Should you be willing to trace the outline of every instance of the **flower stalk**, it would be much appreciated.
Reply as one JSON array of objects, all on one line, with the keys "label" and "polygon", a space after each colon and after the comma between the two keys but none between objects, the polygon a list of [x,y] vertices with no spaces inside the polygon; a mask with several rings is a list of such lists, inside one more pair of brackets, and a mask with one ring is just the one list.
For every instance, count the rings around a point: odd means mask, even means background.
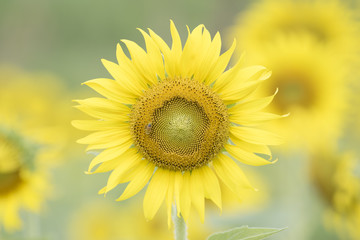
[{"label": "flower stalk", "polygon": [[176,211],[172,211],[172,217],[174,224],[174,234],[175,240],[187,240],[187,226],[183,218],[180,213],[180,217],[178,216],[177,215],[177,211],[175,210]]}]

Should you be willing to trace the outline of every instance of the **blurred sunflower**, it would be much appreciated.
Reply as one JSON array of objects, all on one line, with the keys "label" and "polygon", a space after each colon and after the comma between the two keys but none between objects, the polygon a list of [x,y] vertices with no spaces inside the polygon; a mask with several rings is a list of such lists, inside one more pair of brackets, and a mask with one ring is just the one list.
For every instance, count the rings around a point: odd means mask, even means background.
[{"label": "blurred sunflower", "polygon": [[293,36],[310,35],[315,39],[316,43],[337,55],[337,58],[344,57],[347,61],[350,60],[358,59],[359,49],[359,24],[357,21],[358,16],[357,11],[346,5],[343,1],[335,0],[282,0],[278,1],[264,0],[255,4],[253,8],[239,15],[239,16],[231,30],[230,36],[236,36],[242,44],[242,49],[249,51],[262,51],[264,44],[276,40],[278,35],[288,35]]},{"label": "blurred sunflower", "polygon": [[[88,240],[114,240],[118,239],[135,240],[152,240],[156,236],[156,240],[167,240],[173,238],[173,234],[165,228],[163,227],[166,223],[164,216],[166,213],[162,207],[159,211],[160,215],[156,217],[153,221],[147,222],[141,215],[141,209],[138,208],[138,203],[139,197],[134,201],[120,207],[104,201],[91,202],[75,212],[72,218],[69,222],[69,240],[87,239]],[[189,229],[189,239],[205,239],[209,234],[209,230],[201,224],[192,220],[191,224],[193,227]]]},{"label": "blurred sunflower", "polygon": [[273,43],[265,45],[267,50],[259,54],[248,54],[250,63],[258,62],[267,66],[273,70],[273,74],[270,79],[263,84],[260,90],[261,94],[267,94],[273,92],[278,88],[279,92],[275,97],[270,110],[282,114],[291,112],[289,117],[285,119],[279,124],[274,122],[270,125],[282,134],[288,141],[282,146],[286,149],[299,149],[303,147],[310,149],[316,149],[319,144],[323,144],[324,141],[335,143],[336,139],[340,136],[344,119],[344,114],[347,104],[347,83],[344,78],[345,74],[341,64],[335,59],[324,49],[316,46],[312,38],[308,36],[298,37],[287,37],[283,36]]},{"label": "blurred sunflower", "polygon": [[313,154],[311,161],[311,174],[313,181],[319,192],[329,207],[324,216],[324,222],[327,228],[332,231],[336,231],[339,236],[343,239],[360,239],[360,173],[360,163],[358,159],[356,159],[354,154],[349,152],[345,153],[338,153],[330,151],[326,147],[326,150],[323,149]]},{"label": "blurred sunflower", "polygon": [[82,130],[97,131],[78,141],[83,144],[89,144],[87,150],[105,149],[94,158],[89,167],[89,173],[98,165],[94,173],[111,171],[107,185],[99,193],[106,193],[121,183],[130,182],[118,200],[125,200],[136,194],[150,181],[143,202],[145,218],[152,219],[166,198],[168,217],[170,225],[172,204],[176,201],[177,215],[188,219],[192,204],[198,212],[202,221],[204,220],[204,198],[211,199],[221,210],[222,206],[219,179],[237,195],[241,188],[252,188],[244,174],[231,157],[243,163],[257,166],[271,163],[271,154],[267,146],[278,144],[282,141],[278,136],[251,126],[281,117],[281,116],[260,111],[271,102],[272,97],[249,99],[255,89],[270,76],[270,72],[262,66],[243,67],[242,62],[238,62],[233,68],[225,71],[235,47],[235,41],[229,50],[220,55],[221,41],[219,32],[212,39],[207,29],[201,24],[188,34],[188,38],[183,48],[176,26],[171,21],[170,28],[173,42],[171,48],[157,35],[150,29],[148,34],[139,29],[145,40],[147,52],[131,41],[122,40],[129,51],[131,60],[125,55],[121,46],[116,47],[118,64],[103,60],[103,64],[115,80],[100,78],[84,83],[105,97],[77,100],[79,109],[97,119],[72,121],[74,126]]},{"label": "blurred sunflower", "polygon": [[[56,122],[63,118],[64,113],[61,109],[61,104],[56,105],[52,100],[56,94],[56,88],[51,88],[57,85],[53,78],[43,75],[34,75],[25,73],[15,68],[1,67],[0,70],[0,146],[0,224],[4,225],[5,231],[10,232],[21,228],[22,223],[19,214],[22,209],[32,212],[38,213],[41,209],[45,200],[51,196],[52,188],[49,182],[49,171],[52,166],[58,163],[61,155],[59,152],[65,142],[64,129],[63,123]],[[52,110],[56,108],[56,113]]]}]

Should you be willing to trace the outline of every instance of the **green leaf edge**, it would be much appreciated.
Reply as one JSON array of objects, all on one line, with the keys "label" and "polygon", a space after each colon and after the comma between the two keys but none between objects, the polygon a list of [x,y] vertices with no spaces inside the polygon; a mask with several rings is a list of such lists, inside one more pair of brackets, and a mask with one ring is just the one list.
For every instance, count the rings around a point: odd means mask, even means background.
[{"label": "green leaf edge", "polygon": [[[250,240],[256,238],[256,240],[265,239],[265,238],[284,230],[288,228],[287,227],[283,228],[270,228],[252,227],[248,227],[248,225],[244,225],[244,226],[232,228],[233,229],[226,230],[221,232],[217,232],[210,235],[207,239],[208,240],[213,240],[213,238],[220,235],[224,235],[230,232],[235,230],[246,229],[258,229],[269,230],[270,232],[265,233],[261,234],[254,235],[252,236],[248,236],[244,238],[239,239],[241,238],[236,239],[234,238],[228,239],[222,239],[225,240]],[[264,238],[259,238],[259,237],[263,237]],[[271,231],[272,229],[274,231]],[[214,239],[217,240],[219,239]],[[220,238],[219,240],[221,240]]]}]

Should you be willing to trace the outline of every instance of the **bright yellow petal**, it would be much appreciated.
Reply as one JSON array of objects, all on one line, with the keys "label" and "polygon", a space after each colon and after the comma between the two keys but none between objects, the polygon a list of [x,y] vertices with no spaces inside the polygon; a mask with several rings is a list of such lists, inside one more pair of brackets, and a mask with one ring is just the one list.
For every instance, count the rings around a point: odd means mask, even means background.
[{"label": "bright yellow petal", "polygon": [[[128,94],[133,94],[134,98],[135,97],[141,96],[142,92],[142,90],[145,86],[145,84],[141,84],[141,82],[135,81],[130,81],[130,79],[126,79],[125,76],[127,76],[123,74],[122,68],[117,64],[112,62],[105,59],[101,59],[102,62],[104,66],[114,79],[122,86],[124,91]],[[128,85],[122,84],[120,83],[124,83],[125,80],[127,80],[126,82],[131,84]]]},{"label": "bright yellow petal", "polygon": [[190,214],[191,206],[191,202],[190,183],[190,173],[191,172],[187,171],[183,174],[182,187],[180,194],[180,210],[181,214],[185,220],[186,222]]},{"label": "bright yellow petal", "polygon": [[[160,79],[164,79],[165,77],[165,69],[163,59],[159,48],[154,41],[147,33],[140,29],[137,29],[140,31],[144,38],[146,46],[147,53],[152,70]],[[152,83],[155,84],[157,81],[157,77],[152,80],[156,80]]]},{"label": "bright yellow petal", "polygon": [[125,156],[120,157],[117,166],[111,173],[108,179],[106,188],[106,192],[110,191],[120,183],[122,175],[130,169],[135,166],[139,164],[140,164],[141,161],[145,161],[146,160],[142,160],[142,156],[134,151],[130,151],[133,149],[129,149],[129,150]]},{"label": "bright yellow petal", "polygon": [[128,115],[130,112],[130,108],[123,104],[103,98],[87,98],[89,99],[79,100],[73,100],[80,104],[81,105],[75,106],[75,107],[80,110],[95,118],[109,120],[117,120],[128,121],[129,118]]},{"label": "bright yellow petal", "polygon": [[150,163],[147,161],[142,161],[139,165],[138,167],[133,170],[131,170],[135,172],[134,177],[127,186],[122,195],[116,200],[119,201],[125,200],[133,196],[143,189],[150,179],[153,174],[155,167],[152,163]]},{"label": "bright yellow petal", "polygon": [[176,204],[177,212],[177,216],[180,217],[181,210],[180,207],[180,197],[182,193],[181,192],[183,181],[183,175],[180,171],[176,171],[175,174],[174,191],[175,200]]},{"label": "bright yellow petal", "polygon": [[155,215],[163,202],[167,192],[169,184],[170,172],[171,171],[159,168],[155,171],[155,172],[150,182],[145,195],[143,203],[144,213],[145,217],[147,220],[151,220]]},{"label": "bright yellow petal", "polygon": [[121,156],[121,155],[127,151],[132,151],[134,150],[130,150],[128,144],[124,143],[126,144],[112,148],[109,148],[104,150],[92,160],[89,166],[88,172],[91,172],[92,170],[97,164],[108,161]]},{"label": "bright yellow petal", "polygon": [[[209,85],[210,84],[219,78],[220,75],[224,73],[225,70],[229,63],[231,57],[235,49],[236,45],[236,42],[235,39],[231,47],[224,53],[219,57],[216,63],[209,74],[205,81],[205,84]],[[214,41],[220,41],[215,38],[214,37]],[[221,42],[218,43],[221,44]]]},{"label": "bright yellow petal", "polygon": [[213,171],[208,166],[204,166],[198,169],[201,173],[201,177],[203,184],[205,197],[213,201],[220,209],[221,211],[222,207],[221,192],[219,183],[218,179]]},{"label": "bright yellow petal", "polygon": [[75,128],[86,131],[103,131],[107,130],[120,128],[124,126],[124,125],[123,121],[115,120],[110,121],[98,120],[73,120],[71,123]]},{"label": "bright yellow petal", "polygon": [[124,89],[123,87],[122,87],[114,80],[102,78],[97,78],[99,79],[95,79],[87,81],[82,84],[84,84],[90,87],[100,94],[109,99],[122,103],[129,104],[133,104],[136,102],[136,98],[132,95],[128,95]]},{"label": "bright yellow petal", "polygon": [[174,200],[174,189],[176,172],[174,171],[170,171],[169,182],[168,190],[166,196],[167,215],[168,219],[168,227],[170,230],[172,219],[171,221],[172,215],[172,207]]}]

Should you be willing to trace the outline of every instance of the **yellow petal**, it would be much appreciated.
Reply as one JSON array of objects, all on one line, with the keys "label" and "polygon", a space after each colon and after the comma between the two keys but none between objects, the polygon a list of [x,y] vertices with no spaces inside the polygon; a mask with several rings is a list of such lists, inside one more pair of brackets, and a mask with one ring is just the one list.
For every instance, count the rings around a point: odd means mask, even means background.
[{"label": "yellow petal", "polygon": [[[147,84],[151,85],[157,82],[157,75],[161,73],[159,72],[157,73],[151,61],[152,60],[159,61],[163,61],[159,50],[158,60],[157,58],[156,60],[156,56],[148,56],[144,50],[134,42],[132,41],[126,40],[122,40],[122,42],[124,42],[128,49],[130,53],[132,60],[133,63],[140,74],[142,79],[145,80],[144,83],[149,83]],[[141,90],[146,88],[145,84],[141,89]]]},{"label": "yellow petal", "polygon": [[277,94],[278,90],[276,90],[276,92],[271,96],[266,97],[262,98],[258,98],[246,101],[241,102],[238,104],[230,108],[229,108],[228,112],[231,114],[235,114],[235,113],[240,111],[247,112],[256,112],[261,110],[268,106],[272,101],[275,95]]},{"label": "yellow petal", "polygon": [[133,196],[143,189],[150,179],[153,174],[155,167],[152,163],[150,163],[147,161],[143,161],[139,164],[140,165],[131,171],[135,171],[134,177],[127,186],[122,195],[116,200],[119,201],[125,200]]},{"label": "yellow petal", "polygon": [[[165,77],[165,70],[162,56],[159,48],[154,41],[147,33],[140,29],[137,29],[140,31],[144,38],[146,46],[148,58],[149,58],[149,63],[151,64],[152,68],[156,75],[157,75],[162,79],[166,78]],[[154,85],[157,81],[157,79],[155,78]]]},{"label": "yellow petal", "polygon": [[[224,73],[225,70],[229,63],[231,57],[235,49],[236,45],[236,41],[234,40],[231,47],[224,53],[220,56],[206,79],[205,84],[209,85],[210,84],[219,78],[220,75]],[[221,48],[221,41],[220,39],[218,40],[215,38],[213,39],[218,41],[219,41],[220,46]]]},{"label": "yellow petal", "polygon": [[102,62],[104,66],[111,75],[121,86],[123,90],[123,92],[125,92],[128,94],[132,94],[133,97],[138,97],[142,95],[142,91],[146,85],[144,82],[142,85],[140,81],[131,81],[131,79],[127,79],[125,74],[123,72],[122,68],[117,64],[109,61],[105,59],[101,59]]},{"label": "yellow petal", "polygon": [[180,212],[186,222],[190,214],[191,206],[191,202],[190,183],[190,173],[191,172],[187,171],[183,174],[182,188],[180,194]]},{"label": "yellow petal", "polygon": [[172,207],[174,200],[174,192],[175,178],[176,172],[174,171],[170,171],[169,182],[168,190],[166,196],[167,215],[168,219],[168,227],[170,230],[172,219],[171,221],[172,215]]},{"label": "yellow petal", "polygon": [[130,131],[126,126],[124,127],[120,127],[108,130],[100,131],[92,133],[85,137],[78,140],[77,141],[78,143],[83,144],[90,144],[107,143],[111,141],[120,139],[124,137],[128,137],[127,138],[131,137]]},{"label": "yellow petal", "polygon": [[221,192],[219,183],[218,179],[213,171],[208,166],[204,166],[204,167],[199,168],[199,170],[201,174],[201,178],[203,183],[204,189],[204,196],[209,199],[213,201],[220,209],[221,211],[222,207]]},{"label": "yellow petal", "polygon": [[190,187],[191,201],[195,208],[198,212],[202,223],[204,222],[205,209],[204,194],[204,188],[202,180],[202,176],[201,172],[197,169],[195,169],[191,172],[190,181]]},{"label": "yellow petal", "polygon": [[169,183],[170,171],[164,169],[158,168],[155,172],[150,182],[146,192],[145,195],[143,203],[144,211],[145,218],[150,221],[155,215],[163,202],[168,189]]},{"label": "yellow petal", "polygon": [[92,160],[89,166],[88,172],[91,172],[94,167],[98,164],[111,160],[118,157],[122,157],[120,156],[127,151],[132,151],[134,150],[130,150],[128,145],[126,141],[123,145],[112,148],[106,149],[103,151]]},{"label": "yellow petal", "polygon": [[129,156],[124,156],[120,158],[119,159],[117,167],[112,171],[108,179],[106,188],[106,192],[110,191],[120,183],[122,175],[133,167],[139,164],[142,160],[142,156],[139,154],[132,152],[134,153],[128,154],[123,154]]},{"label": "yellow petal", "polygon": [[73,120],[71,123],[75,128],[86,131],[101,131],[115,129],[123,127],[124,125],[123,121],[115,120],[110,121],[98,120]]},{"label": "yellow petal", "polygon": [[236,137],[230,132],[230,138],[233,143],[235,143],[235,145],[242,149],[246,149],[248,152],[255,153],[264,154],[269,156],[270,158],[272,156],[270,149],[267,145],[262,145],[249,143],[242,140]]},{"label": "yellow petal", "polygon": [[199,25],[190,33],[184,47],[182,55],[181,55],[179,71],[181,72],[176,72],[176,74],[178,74],[183,77],[190,77],[194,74],[195,70],[199,65],[200,64],[200,60],[203,58],[203,54],[205,54],[204,48],[202,40],[202,32],[204,28],[204,25]]},{"label": "yellow petal", "polygon": [[128,95],[124,89],[124,88],[119,85],[116,81],[109,79],[101,78],[97,78],[99,79],[95,79],[87,81],[82,84],[84,84],[90,87],[100,94],[109,99],[122,103],[129,104],[133,104],[136,102],[136,98],[132,95]]},{"label": "yellow petal", "polygon": [[174,179],[175,177],[174,188],[174,193],[176,205],[177,211],[177,216],[180,217],[180,211],[181,213],[180,204],[180,200],[181,192],[183,181],[183,176],[181,172],[180,171],[176,171],[175,174]]},{"label": "yellow petal", "polygon": [[218,154],[218,159],[213,160],[213,166],[215,171],[218,176],[227,187],[235,194],[239,197],[241,197],[241,193],[244,188],[249,189],[254,189],[249,182],[247,178],[239,166],[231,159],[227,156],[222,154]]},{"label": "yellow petal", "polygon": [[253,128],[238,126],[233,126],[229,128],[231,133],[232,134],[238,138],[247,142],[255,144],[268,145],[278,145],[283,143],[285,141],[281,137],[277,135],[261,129]]},{"label": "yellow petal", "polygon": [[272,120],[278,119],[281,118],[289,116],[287,115],[289,114],[281,115],[264,112],[242,112],[238,112],[230,115],[229,120],[234,123],[242,125],[253,126]]},{"label": "yellow petal", "polygon": [[75,107],[91,116],[95,118],[110,120],[119,120],[128,121],[129,118],[128,115],[130,112],[130,108],[125,105],[124,104],[109,100],[110,99],[98,98],[87,98],[89,99],[81,100],[73,100],[80,104],[79,106],[75,106]]},{"label": "yellow petal", "polygon": [[249,152],[237,146],[231,145],[226,145],[225,148],[230,155],[232,156],[237,160],[243,163],[254,166],[260,166],[275,163],[276,161],[271,162],[251,152]]},{"label": "yellow petal", "polygon": [[119,71],[119,74],[123,76],[121,79],[116,79],[119,84],[119,85],[124,86],[122,87],[131,93],[128,94],[132,94],[130,89],[137,88],[145,89],[147,88],[146,83],[147,85],[146,79],[143,79],[142,75],[136,67],[136,66],[133,61],[132,61],[127,57],[122,48],[120,44],[117,44],[116,52],[116,56],[118,61],[118,66],[117,70]]}]

